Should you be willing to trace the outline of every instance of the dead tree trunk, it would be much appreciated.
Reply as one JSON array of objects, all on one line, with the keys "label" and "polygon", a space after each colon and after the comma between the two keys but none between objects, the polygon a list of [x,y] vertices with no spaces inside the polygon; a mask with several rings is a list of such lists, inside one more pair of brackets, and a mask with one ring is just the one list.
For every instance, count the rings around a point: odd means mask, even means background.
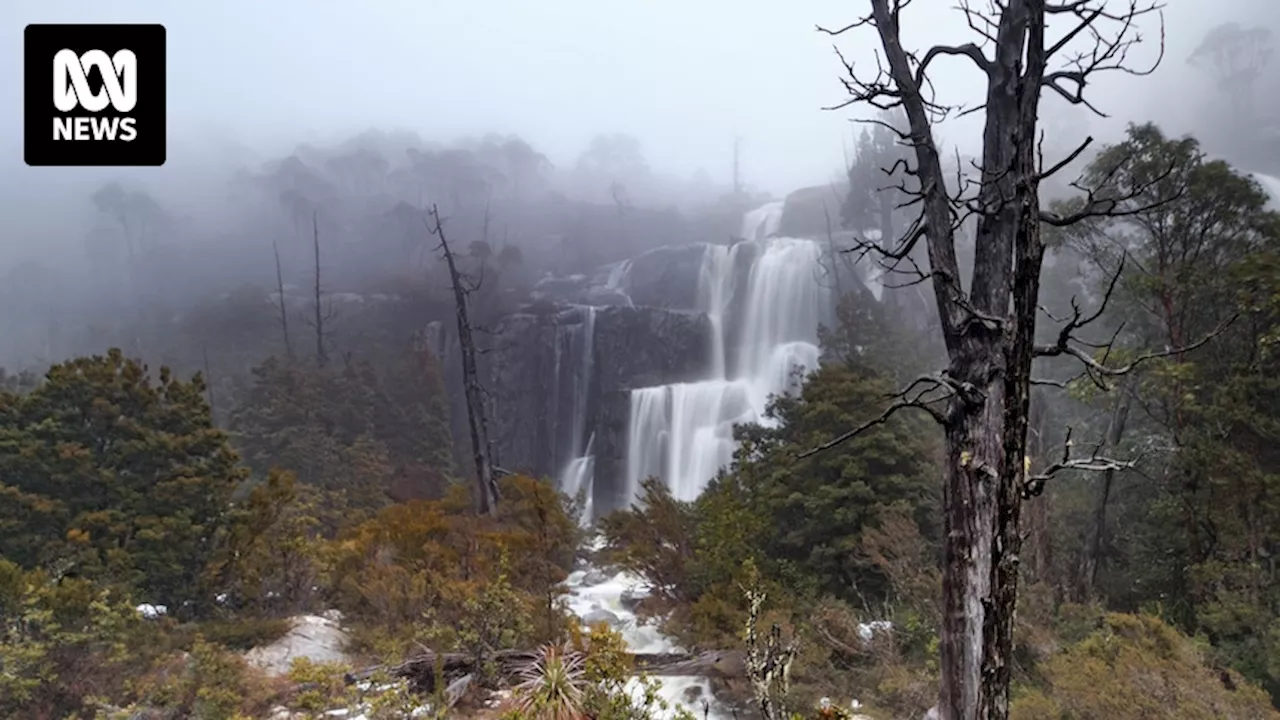
[{"label": "dead tree trunk", "polygon": [[294,356],[288,324],[288,316],[286,306],[281,262],[277,242],[273,237],[272,241],[277,283],[278,305],[279,320],[287,359],[292,360]]},{"label": "dead tree trunk", "polygon": [[316,345],[316,359],[318,367],[323,368],[327,365],[328,359],[325,344],[325,331],[324,327],[325,315],[322,311],[321,300],[322,293],[321,276],[320,247],[318,236],[318,226],[317,215],[313,212],[313,241],[314,263],[314,325]]},{"label": "dead tree trunk", "polygon": [[[1036,157],[1037,110],[1042,89],[1052,89],[1078,105],[1089,74],[1114,67],[1134,38],[1127,36],[1133,18],[1144,11],[1131,9],[1120,21],[1119,39],[1088,31],[1094,23],[1116,21],[1117,13],[1104,14],[1104,0],[1086,0],[1051,9],[1044,0],[1008,0],[986,17],[962,4],[969,25],[991,41],[991,58],[978,45],[936,46],[918,55],[902,47],[901,18],[906,3],[895,0],[870,0],[871,14],[832,35],[865,25],[876,28],[885,62],[878,77],[862,79],[846,61],[843,81],[852,98],[838,107],[859,103],[904,111],[909,129],[898,137],[911,151],[915,165],[905,170],[919,185],[905,191],[922,213],[900,236],[865,248],[899,265],[924,241],[930,266],[919,278],[932,283],[948,360],[946,370],[911,382],[878,420],[852,430],[810,452],[836,445],[908,407],[927,411],[941,426],[945,435],[943,612],[938,709],[942,720],[1007,719],[1021,535],[1021,500],[1038,493],[1048,475],[1068,468],[1093,468],[1098,463],[1067,458],[1032,479],[1025,468],[1032,361],[1038,355],[1068,354],[1089,360],[1071,333],[1095,318],[1073,317],[1053,347],[1036,347],[1034,338],[1044,246],[1039,232],[1042,221],[1064,226],[1115,208],[1115,199],[1086,198],[1077,212],[1066,218],[1039,209],[1038,183],[1067,162],[1042,172]],[[943,55],[961,57],[981,72],[985,81],[983,147],[978,177],[953,192],[947,185],[932,126],[950,110],[933,101],[927,71],[931,62]],[[1077,36],[1096,41],[1094,64],[1048,73],[1046,64]],[[955,242],[967,217],[977,215],[974,263],[967,287],[962,283]],[[1072,23],[1061,40],[1046,48],[1045,31],[1048,16]],[[1116,373],[1093,363],[1101,374]]]},{"label": "dead tree trunk", "polygon": [[468,419],[476,476],[476,512],[481,515],[493,515],[496,511],[499,492],[490,455],[484,390],[480,382],[476,358],[477,354],[468,313],[469,290],[464,284],[464,279],[456,264],[454,256],[448,244],[438,209],[433,204],[429,214],[432,224],[429,228],[431,233],[439,238],[441,250],[449,270],[454,297],[464,381],[464,393],[468,414]]}]

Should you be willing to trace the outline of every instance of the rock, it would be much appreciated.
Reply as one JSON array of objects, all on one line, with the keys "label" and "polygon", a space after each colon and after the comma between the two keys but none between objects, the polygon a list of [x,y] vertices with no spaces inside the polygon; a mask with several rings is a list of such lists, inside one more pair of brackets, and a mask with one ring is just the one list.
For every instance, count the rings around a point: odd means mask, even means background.
[{"label": "rock", "polygon": [[[546,312],[511,314],[498,323],[492,351],[481,358],[481,370],[495,402],[489,425],[501,467],[539,477],[556,477],[572,459],[573,447],[580,448],[593,433],[597,436],[593,504],[597,514],[614,509],[613,490],[624,479],[625,465],[618,462],[625,452],[625,429],[606,433],[601,427],[603,402],[612,394],[629,392],[630,388],[694,378],[709,360],[711,323],[704,315],[646,307],[613,306],[590,309],[579,307],[555,307]],[[446,354],[447,377],[458,377],[456,351]],[[451,398],[460,394],[460,381],[451,385]],[[465,418],[465,405],[454,416]],[[584,432],[575,445],[574,432]]]},{"label": "rock", "polygon": [[587,586],[599,585],[608,582],[610,578],[606,573],[598,569],[592,569],[586,573],[582,581],[582,585]]},{"label": "rock", "polygon": [[632,258],[625,275],[620,284],[634,305],[662,308],[691,310],[697,307],[699,281],[706,245],[699,243],[688,245],[659,247]]},{"label": "rock", "polygon": [[327,662],[346,663],[349,659],[344,650],[349,639],[346,633],[334,619],[316,615],[305,615],[291,618],[291,629],[282,637],[269,645],[252,649],[244,656],[247,661],[272,675],[285,675],[294,659],[304,657],[316,662]]},{"label": "rock", "polygon": [[827,216],[830,216],[831,228],[833,232],[841,229],[840,207],[844,202],[848,186],[842,183],[835,187],[827,186],[817,186],[799,189],[786,196],[782,217],[779,224],[778,234],[783,236],[825,238],[827,230]]},{"label": "rock", "polygon": [[619,601],[620,605],[629,611],[634,612],[646,598],[650,597],[648,590],[643,588],[628,588],[620,594]]},{"label": "rock", "polygon": [[615,628],[623,624],[623,622],[619,616],[612,612],[601,608],[590,611],[581,618],[583,625],[595,625],[600,623],[604,623]]}]

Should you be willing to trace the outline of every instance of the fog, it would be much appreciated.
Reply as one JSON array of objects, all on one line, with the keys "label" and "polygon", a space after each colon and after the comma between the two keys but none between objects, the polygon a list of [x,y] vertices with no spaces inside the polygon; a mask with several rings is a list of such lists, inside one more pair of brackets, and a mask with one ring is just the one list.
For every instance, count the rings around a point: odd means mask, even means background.
[{"label": "fog", "polygon": [[[100,277],[102,260],[86,250],[105,224],[88,197],[105,182],[116,179],[153,197],[177,223],[164,240],[172,250],[222,242],[228,252],[239,243],[259,254],[283,224],[249,219],[265,212],[227,189],[236,171],[258,172],[302,145],[329,150],[365,131],[414,133],[422,143],[448,144],[464,138],[519,136],[555,168],[552,187],[572,200],[609,206],[609,182],[586,188],[568,177],[594,136],[620,134],[635,138],[651,180],[629,182],[630,204],[656,209],[709,207],[732,188],[735,137],[741,138],[740,177],[755,197],[781,197],[798,188],[827,184],[842,174],[861,109],[823,110],[845,99],[833,43],[861,67],[872,60],[877,40],[869,29],[831,39],[814,28],[846,25],[867,7],[860,0],[645,2],[478,0],[474,2],[287,0],[198,3],[9,0],[0,7],[0,26],[9,40],[0,56],[0,206],[6,225],[0,240],[0,272],[12,300],[19,279],[49,293],[50,284],[30,267],[61,277],[71,267]],[[167,26],[169,162],[162,168],[28,168],[21,157],[22,27],[31,23],[159,22]],[[1127,122],[1154,120],[1171,133],[1196,133],[1211,152],[1241,157],[1211,73],[1190,66],[1186,59],[1210,27],[1229,21],[1280,29],[1280,5],[1264,0],[1171,0],[1164,14],[1164,61],[1151,76],[1107,74],[1089,89],[1092,102],[1110,117],[1100,118],[1056,100],[1044,103],[1043,126],[1067,146],[1090,132],[1101,139],[1116,138]],[[972,35],[949,1],[918,0],[903,19],[908,46],[967,41]],[[981,93],[978,75],[962,58],[934,64],[933,81],[943,99],[974,104]],[[941,127],[942,139],[963,153],[976,153],[981,117],[977,114]],[[1162,26],[1154,16],[1143,20],[1147,42],[1132,53],[1133,66],[1151,65],[1158,56]],[[1259,118],[1276,114],[1274,63],[1260,81]],[[59,296],[64,303],[100,305],[87,284],[78,281]],[[202,278],[200,293],[242,283],[230,261],[224,276]],[[1253,170],[1270,171],[1280,159],[1255,156]],[[3,343],[11,361],[15,356],[12,338]],[[0,311],[15,322],[13,303]],[[527,216],[510,210],[508,224]],[[261,255],[245,263],[260,268]]]}]

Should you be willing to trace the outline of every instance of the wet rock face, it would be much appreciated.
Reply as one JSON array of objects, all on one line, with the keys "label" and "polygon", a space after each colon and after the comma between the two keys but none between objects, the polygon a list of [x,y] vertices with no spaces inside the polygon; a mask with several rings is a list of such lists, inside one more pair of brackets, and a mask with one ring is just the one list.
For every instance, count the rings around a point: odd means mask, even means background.
[{"label": "wet rock face", "polygon": [[824,238],[828,230],[827,222],[830,217],[830,230],[834,232],[841,230],[840,208],[848,191],[847,185],[841,183],[834,186],[817,186],[799,189],[787,196],[778,231],[779,236]]},{"label": "wet rock face", "polygon": [[628,260],[600,267],[590,273],[561,276],[547,275],[534,286],[530,299],[560,304],[581,304],[599,306],[644,306],[673,309],[692,309],[696,307],[700,274],[705,245],[697,244],[657,247]]},{"label": "wet rock face", "polygon": [[[492,341],[493,352],[486,357],[488,383],[493,402],[490,424],[498,466],[552,478],[571,460],[575,451],[581,452],[592,435],[596,437],[594,449],[597,457],[619,458],[625,455],[626,409],[621,417],[622,427],[603,428],[612,416],[606,406],[635,387],[692,378],[707,364],[711,343],[711,324],[704,315],[651,307],[581,307],[545,306],[543,312],[515,314],[505,317]],[[610,495],[626,469],[616,462],[596,467],[596,490]]]},{"label": "wet rock face", "polygon": [[697,307],[699,281],[705,249],[703,243],[693,245],[660,247],[640,255],[631,260],[626,275],[624,289],[634,305],[679,309],[693,309]]}]

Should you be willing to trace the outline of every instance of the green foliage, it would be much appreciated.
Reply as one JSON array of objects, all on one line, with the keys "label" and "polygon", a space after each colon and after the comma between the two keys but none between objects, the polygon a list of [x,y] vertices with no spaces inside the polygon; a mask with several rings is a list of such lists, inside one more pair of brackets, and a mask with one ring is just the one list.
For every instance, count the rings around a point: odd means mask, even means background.
[{"label": "green foliage", "polygon": [[[1280,677],[1274,672],[1280,652],[1270,631],[1280,616],[1280,601],[1268,553],[1280,540],[1280,481],[1273,449],[1280,438],[1280,388],[1272,345],[1280,324],[1280,276],[1275,259],[1280,251],[1280,217],[1266,209],[1270,197],[1257,182],[1220,161],[1209,161],[1193,138],[1168,139],[1153,125],[1132,126],[1125,141],[1104,150],[1087,169],[1086,182],[1098,195],[1118,198],[1123,219],[1093,219],[1064,233],[1065,246],[1088,260],[1102,292],[1118,268],[1125,267],[1098,332],[1114,333],[1117,347],[1106,351],[1112,365],[1142,359],[1122,393],[1104,393],[1082,382],[1076,398],[1095,407],[1103,419],[1130,393],[1134,407],[1122,446],[1108,452],[1141,456],[1141,479],[1122,476],[1108,502],[1097,589],[1110,607],[1130,611],[1157,604],[1161,615],[1187,633],[1207,636],[1216,659],[1260,682],[1280,700]],[[1083,520],[1092,531],[1096,495],[1082,495],[1081,488],[1099,492],[1092,484],[1056,489],[1051,499],[1066,535],[1057,540],[1063,558],[1080,556],[1074,523]],[[1169,349],[1204,345],[1190,352],[1166,354]]]},{"label": "green foliage", "polygon": [[138,712],[161,711],[180,717],[197,718],[201,720],[240,720],[263,716],[271,705],[275,690],[271,682],[249,666],[241,656],[197,634],[189,652],[164,657],[149,673],[133,682],[137,702],[112,717],[134,717]]},{"label": "green foliage", "polygon": [[540,720],[585,720],[588,716],[584,711],[584,695],[587,684],[583,658],[581,654],[554,645],[547,645],[540,648],[538,657],[519,673],[521,682],[515,688],[519,700],[516,710],[523,717]]},{"label": "green foliage", "polygon": [[515,690],[514,705],[502,716],[507,720],[591,719],[596,720],[649,720],[655,717],[667,717],[673,720],[693,720],[693,715],[682,709],[672,708],[660,695],[658,682],[643,674],[637,676],[631,664],[625,643],[619,634],[602,624],[592,628],[586,636],[578,633],[565,645],[543,647],[541,657],[522,672],[521,683]]},{"label": "green foliage", "polygon": [[263,481],[253,486],[246,497],[233,504],[230,515],[229,531],[209,570],[223,596],[222,606],[251,611],[258,614],[279,614],[311,609],[323,570],[323,545],[318,537],[320,493],[316,488],[298,485],[291,474],[273,469]]},{"label": "green foliage", "polygon": [[77,575],[137,589],[147,601],[179,608],[187,601],[200,602],[199,579],[225,521],[230,494],[247,478],[224,434],[212,426],[200,376],[183,383],[163,367],[154,383],[144,366],[113,349],[105,356],[79,358],[52,367],[41,385],[22,396],[0,391],[0,544],[8,558],[28,568],[51,564],[73,569]]},{"label": "green foliage", "polygon": [[[527,477],[509,476],[502,479],[504,503],[497,518],[473,516],[463,487],[439,501],[414,501],[385,508],[377,516],[343,533],[328,550],[333,588],[338,606],[352,617],[384,629],[381,637],[417,638],[437,650],[491,651],[563,637],[567,620],[559,602],[563,581],[579,541],[579,532],[567,512],[568,501],[544,483]],[[386,654],[395,650],[380,642]]]},{"label": "green foliage", "polygon": [[288,677],[294,684],[304,689],[292,698],[290,705],[293,709],[305,711],[318,712],[331,708],[345,699],[346,691],[344,674],[350,669],[338,663],[317,662],[305,657],[300,657],[293,660],[289,667]]},{"label": "green foliage", "polygon": [[253,370],[254,385],[230,416],[237,444],[250,466],[263,475],[275,467],[293,471],[300,483],[318,489],[325,529],[331,533],[341,524],[351,524],[353,512],[370,513],[387,504],[389,498],[439,497],[452,479],[453,465],[444,396],[433,359],[421,352],[381,378],[370,363],[347,361],[340,370],[324,370],[272,358]]},{"label": "green foliage", "polygon": [[0,717],[64,717],[81,709],[90,693],[100,693],[110,688],[119,689],[125,673],[137,669],[129,667],[128,637],[137,631],[139,616],[128,603],[84,578],[54,578],[41,571],[25,571],[13,562],[0,557]]},{"label": "green foliage", "polygon": [[1199,650],[1192,642],[1155,617],[1113,614],[1106,615],[1101,628],[1049,659],[1044,665],[1045,688],[1025,688],[1015,694],[1010,717],[1019,720],[1084,720],[1113,718],[1170,717],[1193,719],[1274,718],[1280,716],[1270,705],[1265,692],[1245,684],[1237,674],[1227,671],[1217,672],[1205,666]]},{"label": "green foliage", "polygon": [[735,585],[743,579],[743,562],[752,561],[771,579],[787,586],[791,594],[831,595],[877,612],[890,597],[887,549],[878,540],[882,521],[891,516],[911,526],[927,543],[937,539],[936,446],[926,419],[900,414],[874,429],[815,456],[799,457],[842,431],[866,423],[880,413],[892,388],[885,376],[858,363],[856,356],[851,362],[827,364],[809,378],[799,396],[778,398],[769,410],[773,425],[744,426],[737,431],[742,444],[731,470],[714,479],[695,503],[677,503],[659,482],[644,483],[640,507],[602,519],[601,525],[610,542],[610,558],[647,578],[669,603],[699,608],[697,615],[721,630],[736,634],[742,604]]}]

